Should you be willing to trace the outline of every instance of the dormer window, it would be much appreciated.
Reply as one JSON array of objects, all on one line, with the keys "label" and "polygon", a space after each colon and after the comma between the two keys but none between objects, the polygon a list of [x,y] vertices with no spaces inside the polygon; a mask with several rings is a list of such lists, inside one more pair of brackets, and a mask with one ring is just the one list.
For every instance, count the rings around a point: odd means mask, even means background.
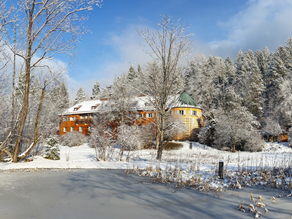
[{"label": "dormer window", "polygon": [[100,104],[98,104],[94,106],[91,106],[91,110],[93,110],[97,108]]},{"label": "dormer window", "polygon": [[79,107],[75,107],[74,106],[73,111],[76,111],[80,109],[82,105],[77,106]]}]

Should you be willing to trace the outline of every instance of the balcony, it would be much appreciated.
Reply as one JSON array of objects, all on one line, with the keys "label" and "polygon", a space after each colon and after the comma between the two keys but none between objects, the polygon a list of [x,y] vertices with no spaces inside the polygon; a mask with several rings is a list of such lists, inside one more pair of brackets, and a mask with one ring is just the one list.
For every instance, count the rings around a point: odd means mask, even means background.
[{"label": "balcony", "polygon": [[75,122],[76,125],[92,124],[90,123],[92,123],[92,119],[90,118],[88,119],[77,119]]}]

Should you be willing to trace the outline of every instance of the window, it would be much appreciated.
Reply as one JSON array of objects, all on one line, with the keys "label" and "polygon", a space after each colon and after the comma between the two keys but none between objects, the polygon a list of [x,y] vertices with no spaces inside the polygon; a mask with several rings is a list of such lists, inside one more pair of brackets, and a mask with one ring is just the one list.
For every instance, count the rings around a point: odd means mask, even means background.
[{"label": "window", "polygon": [[64,122],[68,121],[68,117],[63,117],[62,120]]},{"label": "window", "polygon": [[74,127],[71,127],[70,130],[72,133],[74,131]]},{"label": "window", "polygon": [[153,113],[147,113],[146,116],[148,118],[153,118]]},{"label": "window", "polygon": [[97,107],[101,104],[96,104],[98,105],[91,106],[91,110],[97,109]]},{"label": "window", "polygon": [[185,110],[178,110],[177,113],[178,111],[178,115],[185,115],[185,113],[186,115]]},{"label": "window", "polygon": [[109,129],[112,133],[113,130],[113,126],[110,125],[109,128]]},{"label": "window", "polygon": [[67,132],[67,127],[64,127],[63,130],[65,132]]},{"label": "window", "polygon": [[80,110],[79,109],[83,106],[81,105],[77,106],[79,107],[74,107],[73,110],[74,111]]},{"label": "window", "polygon": [[79,127],[79,132],[83,132],[83,127]]},{"label": "window", "polygon": [[70,117],[70,121],[75,121],[75,117]]},{"label": "window", "polygon": [[193,116],[198,116],[197,113],[198,112],[193,110],[192,113]]},{"label": "window", "polygon": [[80,119],[83,119],[85,117],[81,116],[80,115]]},{"label": "window", "polygon": [[145,116],[141,113],[137,114],[137,116],[138,120],[139,118],[143,118]]}]

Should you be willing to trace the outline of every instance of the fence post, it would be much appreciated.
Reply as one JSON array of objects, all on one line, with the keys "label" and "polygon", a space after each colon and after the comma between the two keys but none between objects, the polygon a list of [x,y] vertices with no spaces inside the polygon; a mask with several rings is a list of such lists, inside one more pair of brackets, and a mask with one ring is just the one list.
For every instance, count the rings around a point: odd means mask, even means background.
[{"label": "fence post", "polygon": [[223,179],[223,168],[224,164],[223,161],[220,160],[219,163],[219,168],[218,173],[219,179]]},{"label": "fence post", "polygon": [[192,143],[189,143],[189,149],[192,149]]}]

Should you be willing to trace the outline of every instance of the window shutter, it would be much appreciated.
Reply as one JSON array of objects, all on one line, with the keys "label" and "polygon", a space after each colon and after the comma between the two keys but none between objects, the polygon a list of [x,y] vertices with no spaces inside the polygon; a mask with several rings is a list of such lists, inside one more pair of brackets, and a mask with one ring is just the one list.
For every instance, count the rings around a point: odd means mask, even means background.
[{"label": "window shutter", "polygon": [[186,110],[184,110],[183,115],[186,115]]}]

